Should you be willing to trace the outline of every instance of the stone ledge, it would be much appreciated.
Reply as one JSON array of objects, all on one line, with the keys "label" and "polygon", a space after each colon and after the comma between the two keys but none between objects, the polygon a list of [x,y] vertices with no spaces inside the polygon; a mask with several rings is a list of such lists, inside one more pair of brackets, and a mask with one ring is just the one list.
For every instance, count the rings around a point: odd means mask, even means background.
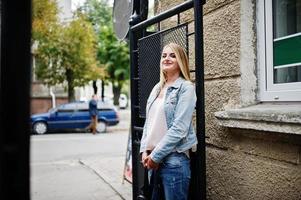
[{"label": "stone ledge", "polygon": [[301,134],[301,104],[299,103],[274,104],[270,103],[262,103],[257,105],[236,109],[232,109],[224,111],[215,112],[215,117],[217,118],[220,125],[226,127],[233,128],[252,129],[256,130],[277,132],[297,134]]}]

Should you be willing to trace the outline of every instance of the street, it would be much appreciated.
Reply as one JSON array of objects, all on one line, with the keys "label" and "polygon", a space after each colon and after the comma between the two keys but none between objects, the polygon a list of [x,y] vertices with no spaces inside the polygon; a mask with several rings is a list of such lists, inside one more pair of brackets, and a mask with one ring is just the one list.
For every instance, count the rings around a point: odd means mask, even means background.
[{"label": "street", "polygon": [[109,200],[132,199],[131,185],[127,181],[123,181],[123,173],[128,135],[129,110],[125,110],[120,112],[121,123],[117,126],[108,128],[108,133],[94,135],[86,133],[51,134],[41,135],[37,135],[31,136],[31,199],[36,200],[66,200],[105,199]]}]

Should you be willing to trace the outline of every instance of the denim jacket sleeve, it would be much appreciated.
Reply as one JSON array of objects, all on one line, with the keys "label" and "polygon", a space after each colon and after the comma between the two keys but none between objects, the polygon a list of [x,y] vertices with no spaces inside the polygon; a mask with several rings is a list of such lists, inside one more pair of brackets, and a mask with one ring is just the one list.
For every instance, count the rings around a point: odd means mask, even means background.
[{"label": "denim jacket sleeve", "polygon": [[168,130],[164,137],[163,137],[159,143],[151,153],[151,159],[157,163],[161,162],[163,158],[173,151],[174,151],[177,145],[188,135],[189,129],[192,123],[193,112],[195,108],[196,100],[196,96],[194,86],[191,82],[185,82],[182,86],[178,98],[178,102],[175,108],[174,113],[174,119],[172,122],[171,126]]}]

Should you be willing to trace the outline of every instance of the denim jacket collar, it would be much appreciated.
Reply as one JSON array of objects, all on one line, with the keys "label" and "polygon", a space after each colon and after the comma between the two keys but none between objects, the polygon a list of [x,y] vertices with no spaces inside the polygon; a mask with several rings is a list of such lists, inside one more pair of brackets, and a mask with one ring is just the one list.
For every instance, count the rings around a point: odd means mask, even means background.
[{"label": "denim jacket collar", "polygon": [[180,76],[181,77],[178,77],[170,87],[172,87],[176,89],[180,87],[180,85],[186,80],[184,78]]}]

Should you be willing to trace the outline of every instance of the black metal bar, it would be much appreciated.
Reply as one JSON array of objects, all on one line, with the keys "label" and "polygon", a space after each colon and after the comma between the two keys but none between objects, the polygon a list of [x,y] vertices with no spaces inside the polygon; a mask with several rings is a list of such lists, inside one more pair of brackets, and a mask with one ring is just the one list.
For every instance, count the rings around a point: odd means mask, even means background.
[{"label": "black metal bar", "polygon": [[141,131],[143,131],[143,127],[140,127],[134,126],[134,130],[137,131],[143,132]]},{"label": "black metal bar", "polygon": [[[130,44],[130,64],[131,66],[130,71],[131,83],[130,81],[131,99],[131,123],[132,155],[132,176],[133,200],[137,199],[136,198],[139,194],[139,188],[138,179],[139,175],[138,166],[139,165],[137,155],[137,145],[136,141],[137,141],[136,135],[134,130],[135,118],[135,105],[137,105],[137,95],[136,84],[133,80],[137,77],[136,70],[137,72],[137,58],[136,60],[137,52],[137,33],[133,32],[130,28],[129,32]],[[137,15],[133,16],[130,22],[130,26],[132,26],[136,23],[138,19]]]},{"label": "black metal bar", "polygon": [[[155,35],[156,34],[161,34],[168,31],[169,30],[160,30],[162,31],[158,31],[154,33],[144,37],[139,38],[138,41],[140,41],[149,37],[151,37]],[[178,28],[180,26],[184,26],[188,23],[185,23],[178,25]]]},{"label": "black metal bar", "polygon": [[9,0],[2,0],[0,4],[1,10],[0,27],[1,35],[1,58],[0,81],[0,131],[0,170],[0,199],[15,199],[30,200],[30,161],[29,157],[30,143],[29,117],[30,109],[30,92],[31,60],[30,45],[31,37],[31,0],[27,0],[16,2]]},{"label": "black metal bar", "polygon": [[204,52],[203,47],[204,49],[203,42],[203,6],[204,2],[201,0],[194,0],[194,7],[195,29],[195,63],[196,77],[196,93],[197,97],[196,110],[197,135],[198,141],[198,146],[196,155],[195,170],[197,173],[197,178],[195,183],[193,183],[197,189],[192,195],[192,199],[206,199],[206,159],[205,154],[206,156],[205,139],[205,103],[204,80]]},{"label": "black metal bar", "polygon": [[154,24],[166,19],[175,15],[181,12],[183,12],[191,8],[193,8],[194,2],[193,0],[189,0],[191,1],[186,1],[183,3],[159,14],[149,19],[139,23],[135,25],[130,28],[133,32],[134,31],[140,30]]},{"label": "black metal bar", "polygon": [[189,58],[189,41],[188,34],[187,34],[189,30],[188,29],[188,24],[186,27],[186,40],[187,52],[188,60]]},{"label": "black metal bar", "polygon": [[189,32],[188,37],[195,34],[195,32],[191,32],[193,33],[190,33]]},{"label": "black metal bar", "polygon": [[179,26],[180,22],[180,13],[178,13],[177,16],[177,23]]}]

